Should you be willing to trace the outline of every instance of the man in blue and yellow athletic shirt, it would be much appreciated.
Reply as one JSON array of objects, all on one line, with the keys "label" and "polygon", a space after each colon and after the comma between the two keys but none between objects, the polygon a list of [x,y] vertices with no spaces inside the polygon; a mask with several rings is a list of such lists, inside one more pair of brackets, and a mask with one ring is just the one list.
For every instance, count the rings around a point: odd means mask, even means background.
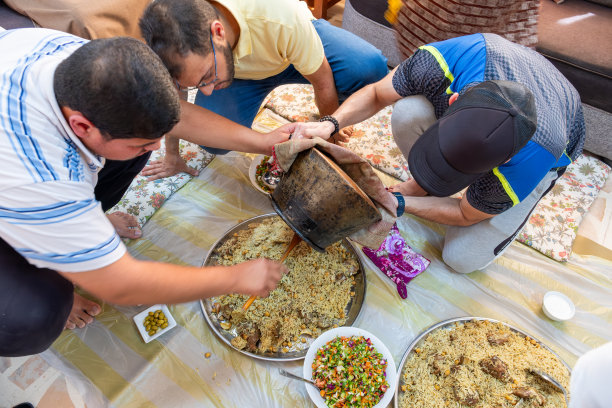
[{"label": "man in blue and yellow athletic shirt", "polygon": [[[391,191],[398,197],[398,215],[404,211],[448,226],[443,251],[443,260],[456,271],[465,273],[484,268],[496,258],[516,236],[542,196],[550,190],[567,165],[581,153],[585,135],[584,119],[578,93],[556,68],[538,53],[493,34],[473,34],[423,46],[379,82],[365,87],[351,97],[332,115],[342,127],[363,121],[384,107],[396,103],[392,115],[392,128],[396,143],[408,160],[412,179],[392,187]],[[304,124],[294,135],[308,137],[319,136],[327,139],[335,129],[330,122]],[[448,197],[468,187],[461,199]]]}]

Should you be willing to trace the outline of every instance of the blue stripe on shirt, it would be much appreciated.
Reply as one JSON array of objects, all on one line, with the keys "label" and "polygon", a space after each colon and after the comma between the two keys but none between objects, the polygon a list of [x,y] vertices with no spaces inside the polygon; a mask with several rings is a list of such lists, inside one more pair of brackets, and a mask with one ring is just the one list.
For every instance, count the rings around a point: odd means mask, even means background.
[{"label": "blue stripe on shirt", "polygon": [[39,181],[58,180],[58,176],[45,158],[36,139],[32,137],[32,133],[27,123],[27,117],[26,106],[23,102],[26,96],[24,85],[32,63],[44,56],[53,54],[70,45],[83,43],[87,41],[68,35],[61,36],[49,39],[50,36],[45,37],[34,47],[32,52],[27,55],[18,63],[17,67],[10,76],[7,100],[7,110],[9,121],[9,127],[14,134],[9,134],[13,148],[35,182]]},{"label": "blue stripe on shirt", "polygon": [[105,256],[113,252],[119,245],[121,241],[118,235],[114,234],[111,238],[97,246],[89,249],[64,254],[50,253],[39,253],[30,249],[24,248],[15,248],[16,251],[26,258],[39,260],[52,263],[63,264],[67,264],[85,262]]},{"label": "blue stripe on shirt", "polygon": [[98,202],[92,198],[87,200],[64,202],[59,202],[51,205],[39,207],[19,208],[12,208],[0,207],[0,219],[11,224],[26,224],[39,225],[52,224],[74,218],[85,212],[97,207]]}]

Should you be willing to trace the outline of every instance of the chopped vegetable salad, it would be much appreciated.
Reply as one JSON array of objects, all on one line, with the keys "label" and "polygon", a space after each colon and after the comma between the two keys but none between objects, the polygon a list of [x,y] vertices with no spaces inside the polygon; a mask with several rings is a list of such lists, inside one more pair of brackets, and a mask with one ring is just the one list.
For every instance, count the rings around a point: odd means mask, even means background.
[{"label": "chopped vegetable salad", "polygon": [[347,337],[341,336],[328,342],[318,350],[312,365],[313,378],[320,390],[320,394],[325,400],[327,406],[335,408],[372,407],[376,405],[389,387],[386,377],[387,362],[379,352],[374,347],[370,339],[362,336],[355,336]]}]

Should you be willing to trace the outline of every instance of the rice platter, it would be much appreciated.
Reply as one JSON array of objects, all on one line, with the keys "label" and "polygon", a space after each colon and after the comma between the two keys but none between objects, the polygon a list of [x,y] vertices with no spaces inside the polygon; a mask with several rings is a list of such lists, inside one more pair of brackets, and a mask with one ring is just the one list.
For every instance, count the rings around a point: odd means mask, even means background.
[{"label": "rice platter", "polygon": [[406,355],[400,369],[400,378],[396,395],[396,407],[405,408],[454,407],[513,407],[522,400],[521,407],[556,408],[566,407],[563,393],[533,374],[530,370],[536,369],[547,373],[560,382],[568,390],[570,371],[561,359],[536,340],[500,322],[483,319],[473,319],[446,324],[442,323],[416,342]]},{"label": "rice platter", "polygon": [[[258,355],[281,355],[298,351],[306,351],[311,341],[326,330],[346,324],[351,301],[355,298],[356,280],[363,281],[359,262],[354,253],[339,242],[331,246],[323,253],[312,250],[306,243],[302,242],[291,251],[285,262],[290,272],[283,276],[278,286],[268,297],[255,300],[246,312],[241,309],[249,296],[233,294],[208,299],[211,317],[229,335],[231,346],[238,350]],[[210,264],[230,265],[257,258],[280,259],[294,233],[278,216],[264,217],[261,221],[249,223],[247,227],[236,231],[213,251]]]}]

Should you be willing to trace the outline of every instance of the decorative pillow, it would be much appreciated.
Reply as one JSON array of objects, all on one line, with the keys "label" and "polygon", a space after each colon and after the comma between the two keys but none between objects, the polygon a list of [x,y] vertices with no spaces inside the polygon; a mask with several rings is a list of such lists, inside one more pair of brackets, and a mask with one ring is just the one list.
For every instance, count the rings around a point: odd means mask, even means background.
[{"label": "decorative pillow", "polygon": [[313,88],[311,84],[290,84],[288,85],[282,85],[274,89],[267,97],[263,104],[264,107],[269,109],[292,122],[297,121],[303,122],[310,121],[317,121],[320,117],[318,110],[315,103]]},{"label": "decorative pillow", "polygon": [[[124,212],[135,216],[138,220],[140,226],[142,227],[148,220],[162,205],[171,195],[191,180],[192,176],[186,173],[180,173],[174,176],[155,180],[149,182],[146,177],[139,175],[134,179],[125,194],[117,205],[107,211],[109,213],[116,211]],[[214,157],[214,155],[207,152],[202,149],[197,145],[181,140],[179,144],[180,153],[190,167],[200,170],[207,166]],[[153,152],[148,163],[163,158],[165,154],[164,144],[162,142],[162,148]]]},{"label": "decorative pillow", "polygon": [[[383,172],[402,180],[406,180],[409,176],[406,160],[393,140],[391,128],[391,117],[392,107],[387,107],[382,110],[367,120],[354,126],[354,132],[346,147],[367,160],[372,166]],[[269,94],[263,106],[290,121],[315,121],[319,119],[318,110],[314,102],[314,94],[312,86],[308,84],[293,84],[279,86]]]},{"label": "decorative pillow", "polygon": [[578,227],[583,217],[589,209],[611,172],[611,168],[595,157],[585,155],[581,155],[568,167],[565,173],[557,182],[553,188],[545,197],[541,199],[522,231],[517,235],[517,240],[558,261],[568,261]]}]

